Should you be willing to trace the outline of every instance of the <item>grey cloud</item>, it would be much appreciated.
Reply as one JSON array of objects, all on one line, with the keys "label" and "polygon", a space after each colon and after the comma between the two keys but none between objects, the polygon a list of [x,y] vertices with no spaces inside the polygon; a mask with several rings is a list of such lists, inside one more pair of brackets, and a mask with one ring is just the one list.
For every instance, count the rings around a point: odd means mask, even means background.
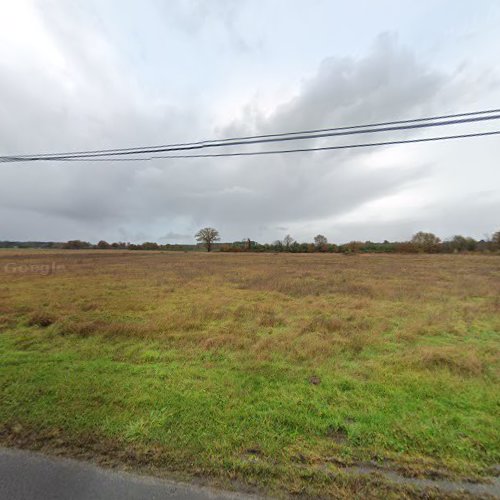
[{"label": "grey cloud", "polygon": [[328,228],[340,243],[352,240],[359,239],[359,234],[364,234],[364,240],[378,241],[384,238],[390,240],[401,240],[407,238],[421,230],[433,232],[443,239],[450,238],[456,234],[471,235],[479,239],[491,237],[491,233],[500,229],[500,225],[497,214],[500,213],[500,196],[479,192],[466,197],[458,197],[452,200],[447,200],[438,205],[434,204],[430,205],[421,213],[399,221],[383,221],[376,224],[364,222],[335,223],[335,227]]},{"label": "grey cloud", "polygon": [[322,127],[332,125],[350,125],[381,120],[404,118],[426,114],[433,110],[445,92],[450,76],[433,70],[418,60],[412,52],[399,44],[395,34],[385,33],[378,37],[368,55],[359,59],[332,57],[326,59],[321,63],[316,75],[303,81],[300,91],[293,99],[278,106],[269,119],[257,113],[253,107],[249,107],[246,116],[226,129],[227,135],[246,133],[260,131],[271,133],[276,130],[297,130]]},{"label": "grey cloud", "polygon": [[[309,221],[347,213],[369,201],[396,193],[431,174],[433,166],[413,158],[382,170],[369,168],[370,150],[350,150],[342,152],[298,154],[241,159],[199,160],[167,160],[154,162],[9,165],[0,167],[0,209],[9,216],[0,220],[2,238],[30,239],[42,233],[40,225],[46,224],[49,239],[154,239],[155,235],[164,234],[163,240],[188,239],[187,233],[202,225],[213,225],[219,228],[225,240],[235,240],[248,235],[255,239],[273,240],[295,224],[307,225]],[[135,72],[119,55],[93,17],[65,6],[62,14],[47,8],[42,18],[62,61],[46,68],[43,63],[32,60],[0,65],[0,89],[2,112],[0,119],[0,151],[7,153],[38,150],[43,151],[163,143],[167,137],[171,141],[205,136],[211,117],[207,112],[196,112],[189,104],[151,100]],[[294,97],[276,106],[271,114],[260,112],[258,104],[250,103],[240,118],[223,127],[225,135],[296,130],[429,114],[437,110],[462,88],[478,92],[487,82],[468,79],[465,71],[452,75],[435,71],[402,46],[394,35],[381,35],[367,55],[358,59],[333,57],[323,60],[315,75],[304,80]],[[235,15],[229,9],[225,23],[231,28]],[[338,139],[338,143],[373,139],[366,136],[359,139]],[[182,220],[182,226],[168,222]]]},{"label": "grey cloud", "polygon": [[159,238],[160,241],[172,241],[189,240],[193,239],[193,235],[174,232],[171,231],[165,235]]}]

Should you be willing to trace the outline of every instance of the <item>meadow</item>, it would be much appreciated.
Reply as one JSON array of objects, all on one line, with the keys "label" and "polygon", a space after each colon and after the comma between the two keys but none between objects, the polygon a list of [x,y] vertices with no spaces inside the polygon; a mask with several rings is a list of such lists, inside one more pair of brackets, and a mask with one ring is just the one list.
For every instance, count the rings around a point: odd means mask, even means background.
[{"label": "meadow", "polygon": [[88,458],[110,465],[203,480],[219,485],[281,495],[402,498],[423,495],[407,484],[393,484],[380,474],[357,475],[356,465],[396,471],[404,476],[480,480],[500,464],[499,409],[500,257],[492,255],[437,255],[243,254],[104,251],[7,251],[0,251],[0,444]]}]

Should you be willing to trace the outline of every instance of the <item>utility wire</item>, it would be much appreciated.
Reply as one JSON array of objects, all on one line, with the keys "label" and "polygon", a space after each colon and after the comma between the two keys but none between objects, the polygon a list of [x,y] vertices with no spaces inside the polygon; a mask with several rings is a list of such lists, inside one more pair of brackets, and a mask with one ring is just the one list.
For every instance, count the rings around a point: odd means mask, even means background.
[{"label": "utility wire", "polygon": [[278,137],[292,135],[313,133],[373,127],[428,121],[462,117],[466,116],[490,114],[500,112],[500,109],[494,109],[490,110],[483,110],[475,112],[471,112],[445,115],[422,118],[383,122],[373,123],[363,125],[345,126],[332,128],[328,128],[269,134],[238,137],[227,138],[223,139],[214,139],[191,142],[180,143],[152,146],[135,147],[127,148],[117,148],[96,150],[62,153],[50,153],[31,155],[14,155],[18,157],[23,156],[65,156],[75,154],[100,153],[127,151],[135,151],[180,146],[197,145],[216,142],[224,142],[236,140],[259,139],[257,138]]},{"label": "utility wire", "polygon": [[[114,156],[175,151],[196,150],[207,148],[233,146],[239,145],[311,139],[347,135],[393,131],[398,130],[405,130],[491,120],[500,118],[500,114],[489,116],[472,116],[490,114],[500,112],[500,108],[496,110],[482,111],[408,120],[404,120],[374,124],[311,130],[306,131],[243,137],[228,139],[202,141],[190,143],[183,143],[161,146],[87,151],[68,153],[50,153],[31,155],[22,155],[0,156],[0,162],[45,160],[50,159],[54,160],[76,158],[95,158],[103,156]],[[435,120],[430,123],[423,123],[431,120]],[[448,120],[456,117],[467,117],[460,118]],[[385,125],[395,125],[386,128]]]},{"label": "utility wire", "polygon": [[[55,160],[49,159],[44,159],[44,161],[59,161],[64,162],[87,161],[104,161],[110,162],[133,161],[150,161],[160,159],[177,159],[202,158],[246,156],[282,154],[334,150],[383,146],[428,142],[468,138],[486,136],[491,136],[500,134],[500,130],[494,131],[434,137],[415,139],[386,141],[382,142],[329,146],[309,148],[301,148],[281,150],[257,151],[245,152],[222,153],[183,155],[165,155],[131,158],[129,157],[123,158],[60,158]],[[22,161],[35,161],[27,159]]]}]

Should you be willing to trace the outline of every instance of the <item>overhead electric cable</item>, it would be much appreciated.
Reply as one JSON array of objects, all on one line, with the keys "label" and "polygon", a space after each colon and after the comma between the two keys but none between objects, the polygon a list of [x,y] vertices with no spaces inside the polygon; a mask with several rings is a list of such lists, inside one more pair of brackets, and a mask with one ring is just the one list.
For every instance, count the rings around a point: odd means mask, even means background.
[{"label": "overhead electric cable", "polygon": [[[227,139],[202,141],[190,143],[183,143],[161,146],[107,150],[98,150],[68,153],[49,153],[29,155],[20,155],[0,156],[0,162],[6,162],[46,160],[50,159],[55,160],[77,158],[97,158],[103,156],[116,156],[174,151],[195,150],[207,148],[233,146],[274,142],[301,140],[367,133],[373,133],[451,125],[499,119],[500,114],[490,114],[500,112],[500,109],[494,110],[473,112],[451,115],[444,115],[440,117],[422,118],[410,120],[404,120],[375,124],[333,128],[275,134]],[[392,124],[400,124],[395,126],[385,127]],[[449,119],[455,117],[467,117],[465,118]],[[423,123],[433,120],[429,123]],[[487,114],[491,116],[483,116]]]},{"label": "overhead electric cable", "polygon": [[[55,160],[51,159],[45,159],[42,161],[58,161],[62,162],[103,161],[110,162],[133,161],[150,161],[160,159],[177,159],[200,158],[230,157],[241,156],[249,156],[308,152],[360,148],[417,143],[468,138],[486,136],[491,136],[500,134],[500,130],[493,131],[454,135],[402,140],[397,140],[369,143],[340,145],[308,148],[301,148],[281,150],[258,151],[223,153],[215,153],[184,155],[163,155],[146,157],[128,158],[60,158]],[[27,159],[22,161],[35,161]]]}]

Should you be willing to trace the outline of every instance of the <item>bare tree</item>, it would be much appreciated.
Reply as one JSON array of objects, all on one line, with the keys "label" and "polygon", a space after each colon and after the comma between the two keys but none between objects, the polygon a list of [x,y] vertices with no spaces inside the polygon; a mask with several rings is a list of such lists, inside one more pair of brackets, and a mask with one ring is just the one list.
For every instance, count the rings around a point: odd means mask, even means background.
[{"label": "bare tree", "polygon": [[283,240],[283,244],[287,250],[288,250],[293,243],[294,241],[294,240],[288,233]]},{"label": "bare tree", "polygon": [[205,228],[201,229],[196,233],[195,237],[198,242],[204,243],[205,247],[206,247],[208,252],[210,252],[212,248],[213,243],[220,240],[219,232],[215,229],[210,227]]},{"label": "bare tree", "polygon": [[314,243],[317,248],[318,249],[322,249],[327,245],[328,241],[326,237],[324,235],[318,234],[318,235],[314,237]]},{"label": "bare tree", "polygon": [[499,249],[500,249],[500,231],[496,231],[498,232],[493,233],[491,240],[492,243],[494,248]]}]

